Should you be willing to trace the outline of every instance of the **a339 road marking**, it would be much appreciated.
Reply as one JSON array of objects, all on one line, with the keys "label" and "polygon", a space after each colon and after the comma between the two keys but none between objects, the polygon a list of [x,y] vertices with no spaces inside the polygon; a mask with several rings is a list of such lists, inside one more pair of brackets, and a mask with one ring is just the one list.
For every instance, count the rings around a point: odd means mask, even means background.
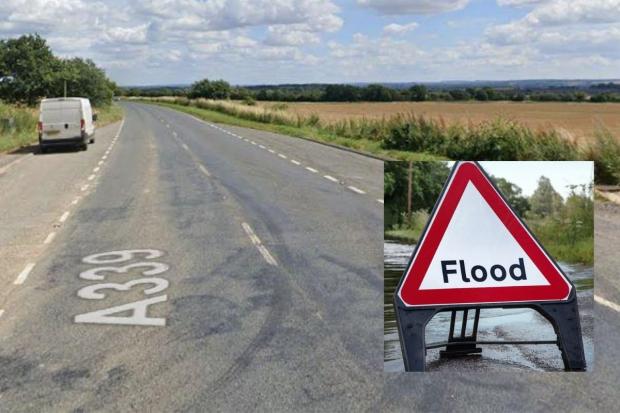
[{"label": "a339 road marking", "polygon": [[[97,266],[79,273],[81,279],[93,281],[105,281],[107,274],[126,274],[131,273],[136,269],[140,269],[139,273],[147,277],[135,278],[125,282],[104,282],[91,284],[81,288],[77,293],[78,297],[85,300],[103,300],[107,297],[105,292],[111,290],[123,292],[142,287],[143,295],[148,296],[163,292],[169,287],[168,279],[153,276],[167,272],[170,268],[167,264],[152,260],[162,257],[164,252],[153,249],[135,249],[133,250],[125,250],[111,251],[90,255],[82,259],[83,263]],[[141,300],[76,315],[73,320],[77,323],[125,325],[160,326],[166,326],[166,319],[161,317],[148,317],[149,306],[167,301],[167,295],[164,294]],[[117,313],[131,312],[130,316],[118,316]],[[115,265],[129,262],[135,261],[124,265]]]}]

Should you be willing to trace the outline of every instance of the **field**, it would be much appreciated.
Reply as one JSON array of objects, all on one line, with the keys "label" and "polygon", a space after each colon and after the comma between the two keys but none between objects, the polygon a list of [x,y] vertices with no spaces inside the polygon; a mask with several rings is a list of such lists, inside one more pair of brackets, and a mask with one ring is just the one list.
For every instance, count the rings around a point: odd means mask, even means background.
[{"label": "field", "polygon": [[389,118],[400,113],[411,113],[450,124],[459,123],[472,123],[476,124],[501,117],[516,121],[534,130],[555,130],[563,136],[576,139],[589,138],[593,137],[597,129],[606,128],[615,136],[620,136],[620,105],[611,103],[528,102],[414,102],[320,103],[295,103],[257,102],[257,106],[269,108],[282,107],[281,111],[306,117],[316,113],[323,122],[336,122],[352,118],[376,119]]}]

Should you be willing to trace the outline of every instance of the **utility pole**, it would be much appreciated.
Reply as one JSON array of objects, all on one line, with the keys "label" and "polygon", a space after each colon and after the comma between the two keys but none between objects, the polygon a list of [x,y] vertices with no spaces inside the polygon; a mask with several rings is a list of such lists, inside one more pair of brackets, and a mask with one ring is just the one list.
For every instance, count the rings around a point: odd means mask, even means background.
[{"label": "utility pole", "polygon": [[412,161],[409,161],[408,166],[408,187],[407,208],[407,216],[409,220],[411,218],[412,198]]}]

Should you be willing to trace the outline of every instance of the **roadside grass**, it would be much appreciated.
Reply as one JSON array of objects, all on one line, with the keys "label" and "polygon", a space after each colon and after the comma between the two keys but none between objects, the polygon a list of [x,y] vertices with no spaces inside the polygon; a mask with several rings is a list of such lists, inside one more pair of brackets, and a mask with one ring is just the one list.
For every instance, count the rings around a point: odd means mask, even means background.
[{"label": "roadside grass", "polygon": [[253,116],[249,119],[215,109],[182,104],[177,102],[148,99],[139,99],[139,101],[166,107],[186,113],[207,121],[224,124],[266,131],[343,147],[370,154],[389,160],[405,160],[422,161],[441,160],[446,158],[439,156],[420,152],[416,153],[383,148],[380,141],[375,139],[359,137],[355,138],[335,135],[335,133],[308,125],[304,121],[300,124],[289,124],[284,121],[269,123],[276,118],[270,117],[262,118]]},{"label": "roadside grass", "polygon": [[384,239],[388,239],[397,241],[403,243],[409,244],[413,244],[417,243],[421,232],[411,229],[406,229],[404,228],[402,229],[386,230],[384,233]]},{"label": "roadside grass", "polygon": [[264,130],[341,146],[392,160],[429,160],[456,159],[479,160],[589,160],[595,161],[595,183],[600,184],[620,185],[620,140],[608,130],[600,128],[591,141],[577,142],[558,131],[546,129],[534,130],[514,120],[502,117],[482,122],[450,123],[409,113],[403,113],[385,118],[352,118],[335,121],[325,121],[316,113],[302,115],[287,111],[277,104],[248,106],[234,101],[163,97],[138,100],[183,111],[209,121]]},{"label": "roadside grass", "polygon": [[[38,142],[38,135],[36,130],[38,119],[38,108],[32,107],[25,107],[0,103],[0,153],[12,151],[34,144]],[[113,104],[95,108],[93,109],[98,115],[97,127],[101,127],[119,120],[123,118],[123,109],[118,105]],[[12,119],[10,127],[4,119]]]}]

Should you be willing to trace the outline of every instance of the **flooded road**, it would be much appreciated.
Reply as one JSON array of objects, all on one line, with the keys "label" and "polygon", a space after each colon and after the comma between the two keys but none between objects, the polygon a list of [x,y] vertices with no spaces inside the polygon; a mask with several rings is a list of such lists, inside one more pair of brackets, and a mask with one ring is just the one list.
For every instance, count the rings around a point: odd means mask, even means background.
[{"label": "flooded road", "polygon": [[[439,354],[440,349],[429,349],[426,358],[426,371],[447,371],[451,370],[468,371],[484,371],[514,369],[541,371],[564,371],[560,351],[554,343],[550,345],[482,345],[482,357],[476,356],[452,359],[440,359]],[[533,309],[481,309],[477,340],[496,341],[556,340],[556,336],[550,323]],[[393,293],[403,273],[415,246],[386,240],[384,244],[384,371],[391,372],[404,371],[401,352],[393,306]],[[593,330],[593,268],[584,266],[568,264],[560,262],[560,267],[576,286],[577,291],[586,362],[589,370],[593,364],[593,346],[592,342]],[[426,330],[426,344],[444,341],[448,338],[451,312],[444,312],[436,315],[429,323]],[[471,331],[473,316],[470,311],[467,333]],[[457,326],[461,322],[457,316]]]}]

